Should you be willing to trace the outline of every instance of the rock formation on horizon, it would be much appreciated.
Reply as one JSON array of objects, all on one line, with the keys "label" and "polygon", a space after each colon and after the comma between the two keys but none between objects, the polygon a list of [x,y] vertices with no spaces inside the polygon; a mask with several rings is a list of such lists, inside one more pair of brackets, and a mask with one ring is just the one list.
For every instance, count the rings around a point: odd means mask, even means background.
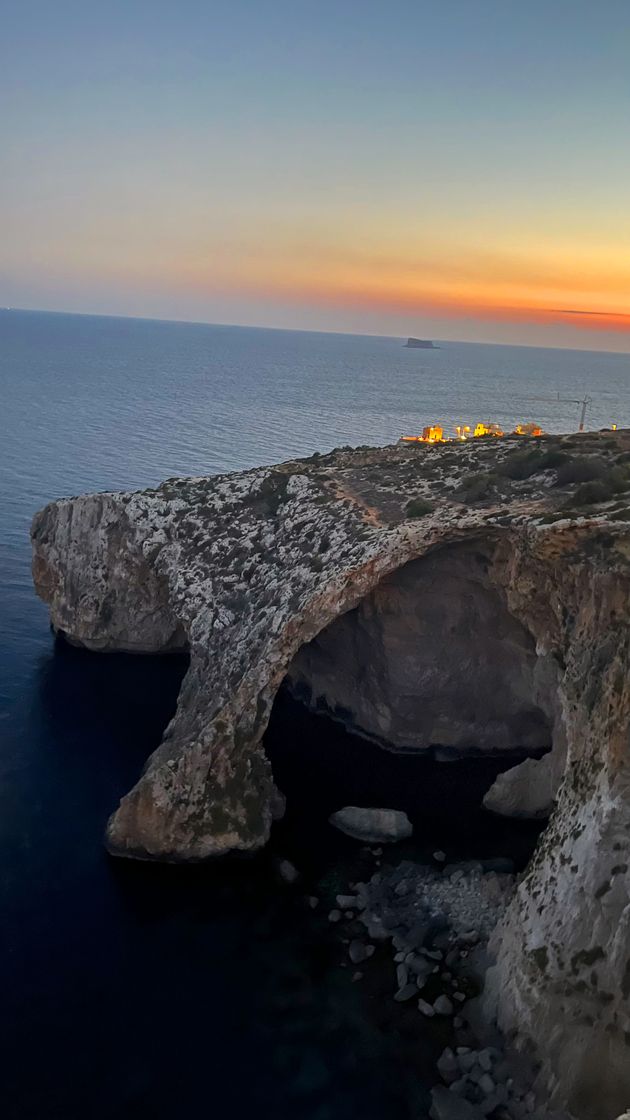
[{"label": "rock formation on horizon", "polygon": [[[201,860],[227,852],[256,850],[267,842],[278,791],[261,743],[276,692],[284,680],[368,737],[397,748],[427,749],[440,744],[447,750],[553,747],[540,762],[530,760],[503,775],[494,792],[495,808],[535,815],[551,809],[550,821],[496,935],[494,987],[501,1026],[539,1049],[542,1074],[553,1101],[567,1101],[578,1117],[605,1120],[622,1111],[630,1097],[630,676],[630,432],[595,435],[337,450],[327,455],[211,478],[173,479],[145,492],[90,495],[52,502],[33,520],[34,580],[57,631],[87,649],[153,652],[187,648],[191,658],[175,715],[134,788],[123,798],[108,827],[107,846],[117,855],[173,861]],[[541,766],[533,802],[528,793]],[[370,678],[372,654],[380,670]]]},{"label": "rock formation on horizon", "polygon": [[412,337],[409,337],[407,341],[404,345],[407,348],[436,349],[438,349],[431,340],[425,340]]}]

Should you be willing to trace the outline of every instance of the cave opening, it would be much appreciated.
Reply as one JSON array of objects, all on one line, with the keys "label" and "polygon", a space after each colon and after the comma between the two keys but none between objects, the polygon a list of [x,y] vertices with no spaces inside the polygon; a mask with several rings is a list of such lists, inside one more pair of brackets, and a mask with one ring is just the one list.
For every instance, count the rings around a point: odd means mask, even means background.
[{"label": "cave opening", "polygon": [[547,819],[543,808],[510,802],[509,813],[490,812],[483,800],[499,778],[529,759],[531,766],[551,752],[558,720],[556,666],[538,655],[532,634],[508,610],[503,593],[493,580],[493,543],[476,542],[442,548],[393,572],[354,608],[337,618],[296,654],[275,700],[264,743],[278,785],[287,799],[286,816],[276,831],[301,838],[300,846],[323,852],[339,844],[337,831],[328,822],[329,815],[348,805],[404,810],[413,826],[414,850],[443,849],[451,859],[510,857],[518,870],[525,868]]}]

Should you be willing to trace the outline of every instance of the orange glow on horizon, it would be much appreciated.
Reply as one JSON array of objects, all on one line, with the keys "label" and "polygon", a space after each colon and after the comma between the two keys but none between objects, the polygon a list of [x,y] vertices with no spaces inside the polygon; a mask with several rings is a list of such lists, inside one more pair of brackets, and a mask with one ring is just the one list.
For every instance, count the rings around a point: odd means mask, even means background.
[{"label": "orange glow on horizon", "polygon": [[384,311],[402,316],[415,315],[430,315],[438,318],[451,319],[471,318],[487,321],[542,324],[551,323],[567,323],[588,331],[611,331],[630,334],[630,313],[581,309],[565,309],[550,306],[501,302],[499,297],[496,301],[454,296],[450,299],[437,299],[428,295],[403,295],[389,292],[359,293],[326,289],[315,290],[311,287],[300,289],[293,286],[282,291],[284,300],[300,303],[310,300],[323,306],[370,309],[375,312]]},{"label": "orange glow on horizon", "polygon": [[423,245],[382,255],[372,240],[370,247],[359,248],[353,235],[342,244],[333,244],[329,237],[318,243],[275,240],[225,246],[204,260],[189,258],[175,266],[176,279],[185,291],[204,292],[228,291],[296,306],[304,305],[388,314],[401,317],[418,316],[532,324],[562,323],[585,331],[630,334],[630,260],[619,246],[600,246],[598,250],[572,246],[517,246],[509,250],[473,247]]},{"label": "orange glow on horizon", "polygon": [[[173,243],[147,243],[142,260],[115,245],[106,266],[101,263],[101,276],[131,290],[150,285],[154,291],[175,291],[192,301],[248,300],[264,308],[270,320],[276,307],[346,312],[348,321],[389,321],[392,333],[410,319],[431,318],[436,320],[574,328],[589,335],[613,333],[624,338],[630,335],[630,255],[625,250],[624,240],[578,243],[566,235],[553,242],[534,237],[530,229],[487,240],[478,231],[475,242],[459,228],[438,237],[423,227],[411,235],[397,227],[362,224],[343,230],[335,224],[325,229],[271,227],[253,230],[245,223],[236,229],[191,242],[179,236]],[[84,242],[72,263],[75,276],[89,278],[93,264],[89,242]]]},{"label": "orange glow on horizon", "polygon": [[[561,307],[557,298],[538,305],[525,299],[521,302],[502,299],[500,290],[483,297],[463,292],[447,297],[438,297],[428,292],[404,292],[383,288],[365,289],[361,290],[318,283],[281,283],[277,280],[263,284],[253,283],[243,278],[240,283],[223,283],[220,288],[242,294],[266,297],[271,302],[277,299],[296,305],[313,304],[317,306],[383,312],[404,317],[411,315],[436,317],[448,320],[469,318],[487,321],[538,324],[563,323],[591,332],[611,331],[630,335],[630,311]],[[206,285],[195,282],[182,285],[190,290],[217,291],[216,283]],[[528,293],[531,301],[535,293]]]}]

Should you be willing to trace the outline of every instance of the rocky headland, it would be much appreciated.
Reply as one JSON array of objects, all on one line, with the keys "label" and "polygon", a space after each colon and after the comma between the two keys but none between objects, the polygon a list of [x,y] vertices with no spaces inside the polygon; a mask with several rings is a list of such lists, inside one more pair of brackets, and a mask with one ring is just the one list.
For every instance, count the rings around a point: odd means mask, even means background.
[{"label": "rocky headland", "polygon": [[[192,862],[262,848],[284,803],[261,742],[276,694],[283,682],[301,701],[387,749],[433,753],[444,758],[512,751],[518,764],[502,774],[485,798],[491,811],[550,819],[528,868],[501,896],[480,934],[491,962],[483,997],[486,1017],[495,1017],[505,1037],[538,1061],[536,1089],[549,1103],[585,1120],[614,1120],[630,1102],[630,802],[628,653],[630,632],[630,432],[536,439],[475,440],[468,443],[348,449],[230,475],[169,480],[151,491],[90,495],[53,502],[34,517],[34,580],[57,632],[89,650],[188,651],[191,660],[176,712],[157,751],[109,821],[106,845],[117,856]],[[433,1102],[437,1117],[477,1115],[484,1101],[457,1076],[461,1112],[451,1111],[458,1093],[446,1088]],[[508,1089],[489,1114],[517,1116],[535,1108],[536,1099]],[[391,891],[412,878],[415,894],[435,891],[422,874],[404,869]],[[448,898],[469,891],[461,876],[449,878]],[[367,886],[361,898],[370,913],[379,901]],[[470,932],[448,919],[456,938]],[[425,941],[400,952],[418,954]]]}]

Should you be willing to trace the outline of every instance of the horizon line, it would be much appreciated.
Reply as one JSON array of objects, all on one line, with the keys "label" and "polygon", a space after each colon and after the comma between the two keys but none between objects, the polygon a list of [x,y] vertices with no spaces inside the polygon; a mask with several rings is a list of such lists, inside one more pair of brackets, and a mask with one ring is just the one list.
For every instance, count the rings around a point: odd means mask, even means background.
[{"label": "horizon line", "polygon": [[[260,330],[293,333],[336,335],[343,337],[400,339],[411,337],[403,334],[385,334],[370,332],[357,332],[294,327],[281,327],[248,323],[225,323],[207,320],[200,320],[161,318],[155,316],[120,314],[105,312],[71,311],[60,309],[19,307],[0,305],[0,314],[5,313],[43,314],[89,318],[121,319],[126,321],[149,322],[178,325],[201,326],[230,329]],[[630,355],[630,351],[604,350],[572,346],[548,345],[525,343],[483,342],[464,339],[442,339],[436,338],[431,340],[450,345],[491,346],[507,348],[538,349],[547,349],[581,353],[614,354],[622,357]],[[577,312],[557,309],[557,313],[572,314],[608,314],[603,312]]]}]

